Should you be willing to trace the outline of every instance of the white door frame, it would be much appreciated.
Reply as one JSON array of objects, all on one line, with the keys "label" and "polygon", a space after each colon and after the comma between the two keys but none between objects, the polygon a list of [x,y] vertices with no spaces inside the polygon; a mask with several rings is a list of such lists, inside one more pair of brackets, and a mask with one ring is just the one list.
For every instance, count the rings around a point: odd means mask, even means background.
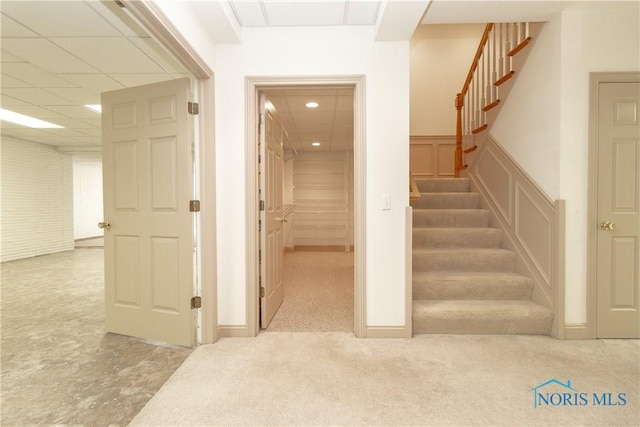
[{"label": "white door frame", "polygon": [[246,323],[248,336],[255,337],[259,331],[258,303],[259,299],[258,274],[258,182],[257,166],[258,158],[258,146],[256,138],[258,112],[258,92],[263,89],[287,86],[348,86],[354,88],[354,243],[355,282],[354,287],[354,334],[358,337],[366,337],[366,282],[365,271],[366,257],[365,234],[365,199],[366,177],[365,142],[365,75],[347,75],[341,76],[283,77],[267,76],[249,76],[245,78],[246,100],[245,108],[246,114],[246,126],[245,130],[246,140],[245,154],[246,188],[246,274],[247,280]]},{"label": "white door frame", "polygon": [[214,122],[214,73],[190,44],[155,3],[135,0],[121,0],[125,7],[154,38],[174,55],[174,57],[184,65],[198,81],[199,125],[199,137],[197,142],[200,154],[198,167],[200,171],[199,179],[200,195],[199,232],[197,237],[200,247],[201,259],[208,261],[200,264],[200,270],[196,273],[200,281],[202,306],[197,326],[197,344],[207,344],[216,342],[218,337],[216,244],[215,165]]},{"label": "white door frame", "polygon": [[597,204],[598,196],[597,192],[598,166],[598,117],[599,87],[600,83],[631,82],[637,82],[640,72],[590,72],[589,132],[588,161],[588,206],[587,227],[587,319],[585,336],[578,339],[596,339],[596,314],[597,310],[596,289],[596,281],[598,218]]}]

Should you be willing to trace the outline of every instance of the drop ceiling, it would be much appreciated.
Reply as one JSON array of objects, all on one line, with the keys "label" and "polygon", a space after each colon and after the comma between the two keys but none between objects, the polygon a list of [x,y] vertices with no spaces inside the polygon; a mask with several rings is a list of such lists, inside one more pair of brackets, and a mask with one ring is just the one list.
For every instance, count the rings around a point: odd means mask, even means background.
[{"label": "drop ceiling", "polygon": [[375,25],[382,1],[354,0],[309,0],[305,1],[277,0],[228,0],[236,18],[241,26],[247,27],[282,26],[322,26],[345,25]]},{"label": "drop ceiling", "polygon": [[1,104],[3,108],[61,125],[63,129],[33,129],[5,122],[1,123],[2,136],[59,147],[60,151],[98,151],[100,146],[100,115],[83,106],[87,104],[100,104],[101,92],[189,76],[186,69],[152,38],[123,10],[114,1],[2,1],[0,5],[1,19]]}]

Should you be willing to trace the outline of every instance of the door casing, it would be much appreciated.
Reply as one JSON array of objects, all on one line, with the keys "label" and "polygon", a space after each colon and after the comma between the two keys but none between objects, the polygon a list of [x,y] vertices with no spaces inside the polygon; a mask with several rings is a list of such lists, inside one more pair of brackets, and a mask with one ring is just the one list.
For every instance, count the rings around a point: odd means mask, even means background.
[{"label": "door casing", "polygon": [[635,82],[640,78],[640,72],[590,72],[589,130],[589,145],[588,150],[589,154],[588,167],[588,195],[587,236],[587,318],[585,336],[574,337],[578,339],[596,339],[596,313],[597,309],[596,288],[597,242],[598,230],[596,226],[598,222],[598,208],[597,204],[598,196],[597,192],[598,152],[597,142],[598,138],[598,90],[600,83]]},{"label": "door casing", "polygon": [[259,92],[264,89],[270,89],[288,86],[311,86],[315,87],[328,86],[354,87],[354,244],[355,248],[354,259],[354,334],[358,337],[366,337],[366,311],[365,242],[365,190],[366,186],[365,161],[365,75],[347,75],[345,76],[314,76],[310,77],[262,76],[249,76],[245,78],[246,108],[246,156],[245,160],[246,182],[246,268],[247,286],[246,314],[247,336],[254,337],[259,333],[259,322],[258,309],[259,295],[258,232],[257,228],[258,220],[258,147],[256,136]]}]

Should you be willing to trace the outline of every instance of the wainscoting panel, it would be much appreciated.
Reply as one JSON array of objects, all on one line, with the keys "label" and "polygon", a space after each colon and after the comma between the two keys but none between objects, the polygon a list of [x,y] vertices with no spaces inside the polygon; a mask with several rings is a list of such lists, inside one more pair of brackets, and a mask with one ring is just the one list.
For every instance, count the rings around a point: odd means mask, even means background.
[{"label": "wainscoting panel", "polygon": [[489,146],[478,154],[475,164],[476,176],[483,185],[501,215],[503,220],[512,225],[512,213],[511,209],[513,189],[512,191],[513,180],[509,168],[502,163],[499,159],[499,154],[495,153]]},{"label": "wainscoting panel", "polygon": [[531,278],[535,283],[532,300],[553,310],[555,317],[553,335],[559,338],[564,338],[564,255],[565,217],[563,200],[551,200],[489,134],[485,142],[479,149],[474,163],[469,166],[468,174],[472,182],[472,189],[481,193],[482,205],[492,212],[492,226],[501,228],[504,232],[503,246],[515,251],[518,255],[518,272]]},{"label": "wainscoting panel", "polygon": [[551,267],[551,246],[552,238],[551,234],[552,230],[552,223],[553,218],[548,216],[552,212],[537,204],[535,198],[524,189],[518,182],[515,187],[515,235],[522,244],[527,254],[545,280],[544,285],[550,285]]},{"label": "wainscoting panel", "polygon": [[447,177],[454,176],[455,135],[445,135],[443,136],[410,136],[410,170],[415,177]]}]

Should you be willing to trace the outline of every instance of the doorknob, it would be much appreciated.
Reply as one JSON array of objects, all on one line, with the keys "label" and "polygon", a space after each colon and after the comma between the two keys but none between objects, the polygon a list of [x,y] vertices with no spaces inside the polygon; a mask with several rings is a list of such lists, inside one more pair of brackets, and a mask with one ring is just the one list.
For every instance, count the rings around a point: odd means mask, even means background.
[{"label": "doorknob", "polygon": [[274,218],[274,220],[279,221],[282,223],[288,222],[288,219],[284,218]]},{"label": "doorknob", "polygon": [[109,221],[105,221],[107,222],[100,222],[98,223],[98,227],[101,229],[105,229],[109,230],[111,226]]},{"label": "doorknob", "polygon": [[600,228],[603,230],[607,231],[611,231],[615,229],[616,225],[615,223],[607,221],[602,221],[600,225]]}]

